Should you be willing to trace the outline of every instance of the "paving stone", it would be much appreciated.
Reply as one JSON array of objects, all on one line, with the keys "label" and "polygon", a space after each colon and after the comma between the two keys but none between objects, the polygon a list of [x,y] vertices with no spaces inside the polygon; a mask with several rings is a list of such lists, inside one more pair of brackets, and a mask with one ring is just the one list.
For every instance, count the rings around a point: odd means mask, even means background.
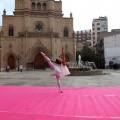
[{"label": "paving stone", "polygon": [[[41,71],[24,71],[21,73],[20,73],[17,71],[11,71],[8,73],[4,72],[0,72],[0,85],[4,85],[25,86],[56,86],[56,78],[54,72],[55,71],[49,70],[44,71],[40,70]],[[120,70],[114,71],[116,70],[106,69],[108,70],[103,70],[104,75],[88,76],[66,76],[61,78],[61,82],[62,86],[73,87],[85,87],[89,86],[93,87],[110,86],[120,86]]]}]

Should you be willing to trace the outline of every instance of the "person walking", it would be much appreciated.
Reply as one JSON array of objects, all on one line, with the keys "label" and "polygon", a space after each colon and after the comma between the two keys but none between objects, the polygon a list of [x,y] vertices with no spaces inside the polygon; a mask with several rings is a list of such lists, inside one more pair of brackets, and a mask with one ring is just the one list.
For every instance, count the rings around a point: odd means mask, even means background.
[{"label": "person walking", "polygon": [[63,93],[61,86],[60,78],[63,76],[69,75],[70,73],[67,67],[65,60],[64,48],[62,46],[62,60],[60,59],[56,59],[55,61],[51,60],[42,52],[41,53],[44,58],[48,63],[51,69],[54,70],[54,71],[56,75],[57,84],[59,89],[60,93]]}]

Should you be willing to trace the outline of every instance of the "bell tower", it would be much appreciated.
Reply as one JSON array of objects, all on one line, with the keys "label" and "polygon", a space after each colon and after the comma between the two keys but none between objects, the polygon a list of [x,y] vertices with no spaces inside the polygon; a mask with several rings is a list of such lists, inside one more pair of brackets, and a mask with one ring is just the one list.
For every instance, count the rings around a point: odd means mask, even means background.
[{"label": "bell tower", "polygon": [[24,4],[25,4],[24,0],[15,0],[15,10],[19,10],[18,9],[20,10],[24,8]]},{"label": "bell tower", "polygon": [[19,11],[23,9],[30,9],[31,6],[30,1],[31,0],[15,0],[15,10]]},{"label": "bell tower", "polygon": [[30,11],[31,5],[30,7],[31,3],[30,5],[30,0],[15,0],[15,9],[14,14],[16,15],[17,14],[18,15],[23,14],[23,10],[25,12],[26,10],[26,12]]}]

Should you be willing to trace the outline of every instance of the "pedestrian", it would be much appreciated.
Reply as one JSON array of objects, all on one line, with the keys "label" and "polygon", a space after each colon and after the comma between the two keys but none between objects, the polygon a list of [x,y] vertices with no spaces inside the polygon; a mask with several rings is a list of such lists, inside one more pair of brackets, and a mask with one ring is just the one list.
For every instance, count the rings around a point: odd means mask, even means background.
[{"label": "pedestrian", "polygon": [[23,66],[21,64],[20,66],[19,69],[20,67],[20,72],[22,72]]},{"label": "pedestrian", "polygon": [[58,59],[54,60],[56,61],[50,60],[42,51],[41,53],[44,58],[48,63],[52,70],[54,70],[54,71],[56,75],[57,84],[59,89],[60,93],[63,93],[61,86],[60,78],[63,76],[69,75],[70,73],[66,65],[65,58],[64,50],[62,46],[62,60]]},{"label": "pedestrian", "polygon": [[8,64],[6,67],[6,72],[9,72],[10,68]]}]

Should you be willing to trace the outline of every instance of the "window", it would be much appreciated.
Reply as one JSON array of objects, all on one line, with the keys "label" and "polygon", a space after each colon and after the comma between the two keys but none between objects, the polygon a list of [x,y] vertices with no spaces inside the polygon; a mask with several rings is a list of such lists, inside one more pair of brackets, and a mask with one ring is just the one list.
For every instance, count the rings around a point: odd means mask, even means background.
[{"label": "window", "polygon": [[46,10],[46,3],[43,3],[43,10]]},{"label": "window", "polygon": [[66,28],[64,28],[64,37],[68,37],[68,29]]},{"label": "window", "polygon": [[97,25],[100,25],[100,23],[97,23]]},{"label": "window", "polygon": [[39,32],[43,30],[43,24],[41,23],[37,23],[35,26],[35,30]]},{"label": "window", "polygon": [[9,28],[8,35],[10,36],[14,36],[14,34],[13,27],[11,25]]},{"label": "window", "polygon": [[97,40],[100,40],[100,37],[97,37]]},{"label": "window", "polygon": [[37,10],[41,10],[41,3],[37,3]]},{"label": "window", "polygon": [[34,10],[35,10],[36,4],[34,2],[31,4],[31,8]]},{"label": "window", "polygon": [[97,28],[97,30],[100,30],[100,28]]}]

